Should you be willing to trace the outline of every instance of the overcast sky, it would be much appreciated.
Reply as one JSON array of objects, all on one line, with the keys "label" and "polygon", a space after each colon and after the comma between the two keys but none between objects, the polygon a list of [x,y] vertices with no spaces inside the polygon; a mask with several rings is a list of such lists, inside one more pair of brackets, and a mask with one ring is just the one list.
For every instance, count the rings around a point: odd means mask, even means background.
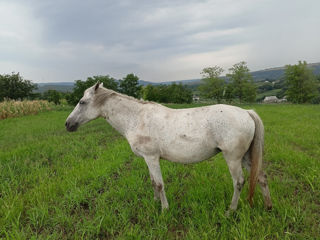
[{"label": "overcast sky", "polygon": [[119,80],[129,73],[134,73],[142,80],[158,82],[200,78],[200,72],[205,67],[219,65],[225,69],[224,75],[232,65],[241,61],[246,61],[251,71],[297,63],[300,60],[305,60],[309,63],[320,62],[320,0],[220,0],[212,1],[190,0],[90,0],[0,0],[0,74],[15,72],[20,72],[22,76],[35,82],[54,82],[73,81],[95,75],[109,75]]}]

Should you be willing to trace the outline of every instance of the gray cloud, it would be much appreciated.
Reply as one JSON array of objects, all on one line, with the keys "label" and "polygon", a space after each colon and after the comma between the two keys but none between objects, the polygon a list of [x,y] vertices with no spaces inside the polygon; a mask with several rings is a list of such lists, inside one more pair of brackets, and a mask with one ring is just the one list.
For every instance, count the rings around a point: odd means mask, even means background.
[{"label": "gray cloud", "polygon": [[201,69],[207,66],[219,65],[227,69],[237,62],[243,60],[247,61],[250,68],[254,70],[296,62],[301,59],[310,62],[319,61],[320,51],[318,45],[320,32],[316,30],[320,22],[316,11],[320,6],[319,1],[277,1],[273,0],[255,1],[251,0],[233,1],[178,1],[147,1],[115,1],[96,0],[92,1],[60,0],[53,1],[45,0],[20,1],[16,0],[5,0],[0,3],[0,43],[0,68],[2,72],[20,71],[23,76],[36,82],[47,81],[71,81],[99,74],[109,74],[117,78],[121,78],[132,71],[142,79],[152,81],[164,81],[195,78],[199,78]]}]

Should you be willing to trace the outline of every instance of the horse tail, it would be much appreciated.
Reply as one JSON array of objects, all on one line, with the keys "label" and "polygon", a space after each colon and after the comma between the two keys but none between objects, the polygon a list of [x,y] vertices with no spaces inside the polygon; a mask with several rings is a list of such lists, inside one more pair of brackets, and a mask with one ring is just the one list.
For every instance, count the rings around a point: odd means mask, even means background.
[{"label": "horse tail", "polygon": [[253,139],[250,146],[249,151],[251,162],[251,166],[249,184],[249,193],[248,198],[251,208],[253,204],[253,202],[252,198],[254,194],[255,189],[262,166],[262,162],[264,147],[264,128],[263,123],[261,119],[256,112],[252,110],[248,110],[248,112],[250,116],[253,120],[255,124],[255,130]]}]

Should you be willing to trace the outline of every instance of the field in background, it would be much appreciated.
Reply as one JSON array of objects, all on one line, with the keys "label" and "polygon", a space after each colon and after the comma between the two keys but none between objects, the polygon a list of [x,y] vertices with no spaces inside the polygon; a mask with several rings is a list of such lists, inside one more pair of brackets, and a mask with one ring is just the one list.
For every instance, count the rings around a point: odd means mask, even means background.
[{"label": "field in background", "polygon": [[[76,133],[67,133],[64,128],[64,122],[70,111],[55,111],[45,112],[32,116],[0,120],[0,238],[9,239],[108,239],[116,238],[127,239],[293,239],[317,239],[320,235],[320,185],[319,181],[320,165],[320,105],[254,105],[242,107],[255,109],[264,121],[266,132],[265,165],[269,178],[269,182],[274,208],[270,213],[264,210],[262,197],[258,188],[254,198],[254,208],[250,208],[246,199],[248,191],[247,182],[242,193],[238,211],[227,219],[224,214],[230,203],[233,191],[231,178],[222,155],[201,163],[190,165],[185,165],[162,161],[161,165],[170,209],[162,214],[160,203],[153,200],[153,194],[148,171],[143,159],[134,156],[127,142],[101,118],[81,127]],[[169,105],[174,108],[189,107],[192,105]]]}]

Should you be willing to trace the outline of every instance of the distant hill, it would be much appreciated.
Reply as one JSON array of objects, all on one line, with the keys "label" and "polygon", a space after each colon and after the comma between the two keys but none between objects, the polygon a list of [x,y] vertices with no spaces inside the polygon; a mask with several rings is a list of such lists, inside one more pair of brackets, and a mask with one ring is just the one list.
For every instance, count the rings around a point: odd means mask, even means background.
[{"label": "distant hill", "polygon": [[178,84],[181,83],[185,85],[191,85],[195,84],[200,83],[201,79],[191,79],[189,80],[179,80],[175,81],[159,82],[153,82],[141,80],[139,80],[139,83],[144,86],[149,85],[169,85],[174,83]]},{"label": "distant hill", "polygon": [[[283,67],[272,68],[268,69],[251,72],[252,75],[255,82],[263,81],[267,79],[274,80],[276,80],[284,76],[285,66]],[[312,68],[315,75],[319,75],[320,73],[320,63],[312,63],[307,65],[311,68]]]},{"label": "distant hill", "polygon": [[[258,82],[268,80],[275,80],[280,79],[284,74],[285,66],[281,67],[272,68],[256,71],[251,72],[252,75],[255,82]],[[44,92],[48,90],[55,90],[63,92],[71,92],[74,86],[74,82],[52,82],[50,83],[38,83],[38,90],[34,91],[40,93]],[[147,81],[143,80],[139,80],[139,83],[144,86],[149,85],[158,85],[162,84],[167,85],[174,83],[174,82],[178,84],[181,83],[186,85],[195,90],[200,83],[201,83],[201,79],[191,79],[189,80],[184,80],[156,82]],[[307,65],[313,69],[314,74],[319,75],[320,73],[320,62],[316,63],[312,63]],[[222,77],[225,78],[227,77]]]}]

